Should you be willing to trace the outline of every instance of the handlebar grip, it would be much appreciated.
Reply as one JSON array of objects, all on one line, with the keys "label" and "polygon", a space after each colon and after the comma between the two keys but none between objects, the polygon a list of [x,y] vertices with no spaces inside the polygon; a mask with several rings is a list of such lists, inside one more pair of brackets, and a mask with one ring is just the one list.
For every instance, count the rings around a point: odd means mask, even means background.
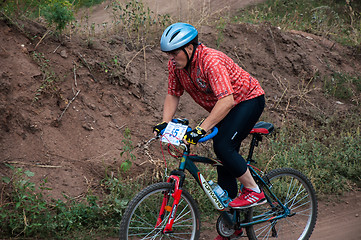
[{"label": "handlebar grip", "polygon": [[207,135],[199,140],[198,142],[203,142],[207,141],[217,135],[218,131],[218,128],[217,127],[213,127],[212,130],[212,132],[208,135]]}]

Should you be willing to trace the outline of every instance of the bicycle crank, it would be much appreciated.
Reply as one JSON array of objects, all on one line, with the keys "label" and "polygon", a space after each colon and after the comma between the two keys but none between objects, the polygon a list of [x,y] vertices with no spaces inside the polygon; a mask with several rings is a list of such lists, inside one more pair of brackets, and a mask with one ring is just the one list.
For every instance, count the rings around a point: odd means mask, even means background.
[{"label": "bicycle crank", "polygon": [[220,236],[225,237],[227,238],[231,236],[235,233],[235,228],[234,230],[235,224],[232,220],[232,216],[233,217],[230,213],[226,212],[222,212],[222,214],[218,217],[217,221],[216,226],[217,231]]}]

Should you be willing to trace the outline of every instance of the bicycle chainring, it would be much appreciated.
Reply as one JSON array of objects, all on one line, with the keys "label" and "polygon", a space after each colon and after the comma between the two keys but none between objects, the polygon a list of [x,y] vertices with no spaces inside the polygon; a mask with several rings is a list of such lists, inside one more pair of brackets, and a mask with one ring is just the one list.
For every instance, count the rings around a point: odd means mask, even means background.
[{"label": "bicycle chainring", "polygon": [[233,235],[235,232],[234,226],[230,226],[230,225],[226,219],[225,219],[223,214],[230,214],[228,213],[224,213],[220,215],[217,220],[216,227],[218,234],[223,237],[227,238]]}]

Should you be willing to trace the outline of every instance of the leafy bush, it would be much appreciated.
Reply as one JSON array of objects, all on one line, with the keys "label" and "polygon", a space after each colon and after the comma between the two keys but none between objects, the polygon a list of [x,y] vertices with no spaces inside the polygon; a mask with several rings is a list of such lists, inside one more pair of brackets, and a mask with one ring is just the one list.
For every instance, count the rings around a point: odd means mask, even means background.
[{"label": "leafy bush", "polygon": [[43,8],[43,15],[50,26],[55,25],[57,31],[61,32],[66,28],[67,24],[74,20],[72,4],[68,2],[70,1],[65,0],[51,0],[45,4]]}]

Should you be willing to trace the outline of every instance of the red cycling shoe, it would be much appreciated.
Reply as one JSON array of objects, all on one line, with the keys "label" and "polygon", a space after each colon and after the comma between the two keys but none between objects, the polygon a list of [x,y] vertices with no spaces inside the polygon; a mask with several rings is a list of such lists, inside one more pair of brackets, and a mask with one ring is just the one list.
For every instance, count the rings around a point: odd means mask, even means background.
[{"label": "red cycling shoe", "polygon": [[230,201],[229,206],[235,209],[240,209],[247,208],[266,203],[265,195],[264,194],[262,190],[260,193],[255,192],[250,189],[244,187],[240,196],[236,198],[231,202]]},{"label": "red cycling shoe", "polygon": [[243,236],[243,231],[242,229],[240,230],[236,230],[232,236],[228,237],[223,237],[219,235],[213,240],[233,240],[237,239],[242,236]]}]

